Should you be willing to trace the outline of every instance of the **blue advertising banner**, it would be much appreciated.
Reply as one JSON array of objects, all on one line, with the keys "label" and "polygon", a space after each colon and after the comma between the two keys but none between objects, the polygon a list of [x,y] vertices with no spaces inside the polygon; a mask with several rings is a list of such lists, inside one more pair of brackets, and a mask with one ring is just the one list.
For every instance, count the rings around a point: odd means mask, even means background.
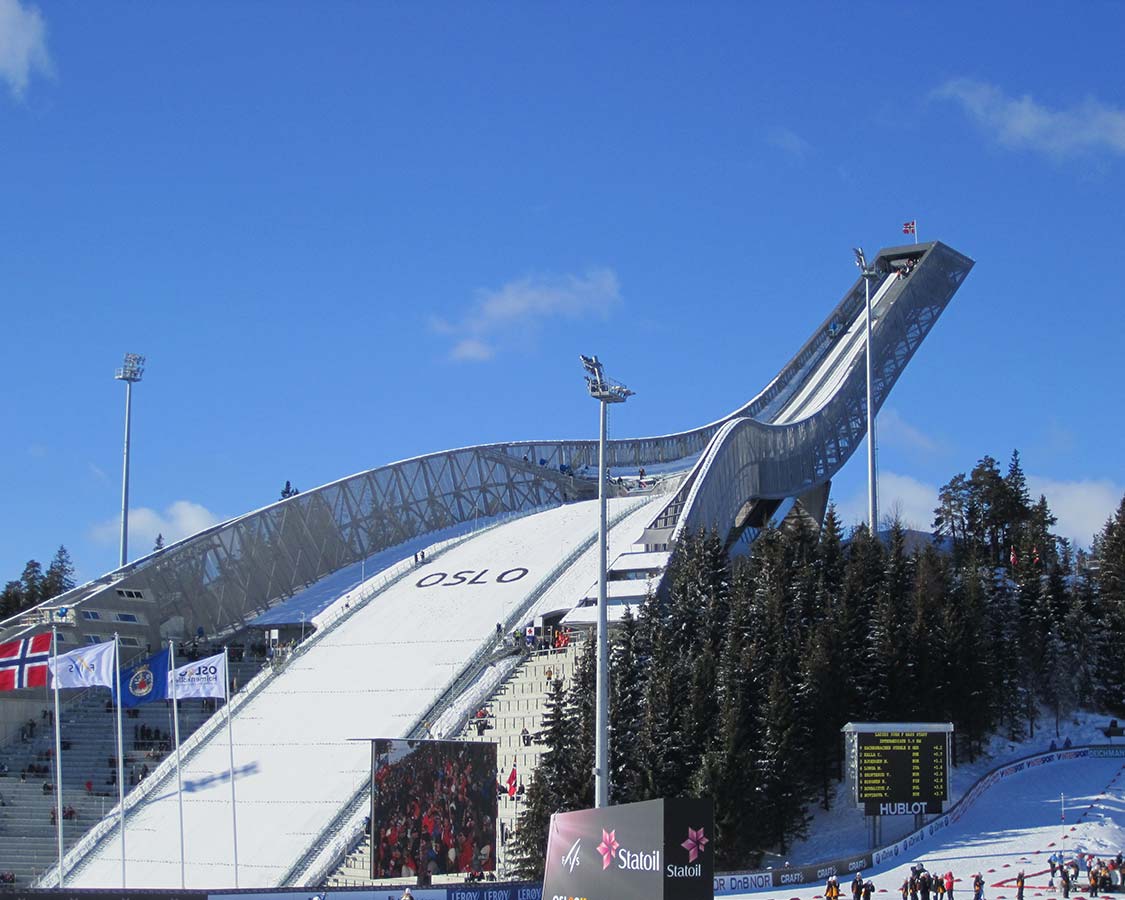
[{"label": "blue advertising banner", "polygon": [[461,885],[449,888],[447,900],[542,900],[542,888],[539,884],[507,885],[492,885]]}]

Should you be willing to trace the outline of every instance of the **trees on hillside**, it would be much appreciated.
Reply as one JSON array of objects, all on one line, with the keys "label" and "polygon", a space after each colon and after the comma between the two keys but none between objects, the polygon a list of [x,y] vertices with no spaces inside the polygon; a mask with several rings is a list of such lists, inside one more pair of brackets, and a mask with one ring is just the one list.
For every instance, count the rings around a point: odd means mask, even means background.
[{"label": "trees on hillside", "polygon": [[[1077,704],[1095,705],[1125,714],[1125,499],[1087,554],[1077,553],[1051,530],[1056,522],[1045,497],[1030,498],[1018,453],[1013,453],[1005,474],[989,455],[942,487],[935,513],[935,545],[909,550],[901,523],[893,523],[885,544],[859,525],[844,543],[838,518],[831,507],[818,534],[802,523],[766,529],[732,567],[716,533],[684,537],[677,549],[661,596],[648,598],[617,632],[612,651],[611,759],[614,803],[691,794],[713,796],[716,807],[715,861],[724,868],[752,867],[766,848],[781,852],[804,830],[809,804],[831,805],[835,780],[842,776],[842,725],[848,721],[953,721],[955,728],[954,762],[975,759],[988,735],[1000,728],[1015,738],[1032,735],[1041,723],[1055,729]],[[550,812],[592,805],[592,783],[547,764],[537,774],[527,816],[516,833],[523,842],[532,831],[544,838]],[[572,724],[563,738],[567,758],[589,762],[590,699],[572,694],[567,703]],[[1038,721],[1041,708],[1050,712],[1050,723]]]},{"label": "trees on hillside", "polygon": [[75,570],[67,549],[60,545],[45,571],[39,561],[33,559],[28,561],[19,579],[7,582],[0,597],[0,616],[6,618],[59,595],[75,587]]}]

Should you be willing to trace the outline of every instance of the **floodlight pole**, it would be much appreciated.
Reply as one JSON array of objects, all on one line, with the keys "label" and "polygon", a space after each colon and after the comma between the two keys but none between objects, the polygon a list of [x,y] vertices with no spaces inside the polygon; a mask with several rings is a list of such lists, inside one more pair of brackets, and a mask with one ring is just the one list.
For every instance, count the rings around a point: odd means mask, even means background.
[{"label": "floodlight pole", "polygon": [[122,504],[120,534],[120,548],[119,567],[124,567],[127,562],[129,470],[131,418],[131,393],[132,385],[141,381],[145,363],[145,357],[136,354],[126,353],[122,367],[116,370],[115,379],[126,382],[125,426],[122,492]]},{"label": "floodlight pole", "polygon": [[590,396],[599,401],[599,446],[598,469],[599,510],[598,549],[599,570],[598,595],[596,690],[595,793],[595,809],[609,806],[609,675],[607,589],[607,516],[606,471],[607,409],[609,403],[623,403],[633,392],[622,385],[607,381],[597,357],[580,356],[581,360],[588,373],[586,380]]},{"label": "floodlight pole", "polygon": [[872,316],[870,289],[870,282],[877,274],[874,267],[867,264],[862,248],[855,248],[856,263],[861,271],[865,286],[866,381],[867,435],[868,489],[868,523],[872,536],[877,535],[878,526],[877,517],[877,494],[875,440],[875,413],[873,405],[873,367],[871,338]]}]

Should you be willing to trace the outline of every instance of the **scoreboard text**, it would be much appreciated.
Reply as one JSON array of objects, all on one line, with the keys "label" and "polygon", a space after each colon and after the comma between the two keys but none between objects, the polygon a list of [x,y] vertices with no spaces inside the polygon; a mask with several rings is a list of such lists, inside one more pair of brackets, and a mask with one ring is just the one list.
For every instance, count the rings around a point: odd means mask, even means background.
[{"label": "scoreboard text", "polygon": [[866,815],[895,815],[939,812],[943,801],[948,799],[947,735],[942,732],[903,731],[899,732],[861,732],[857,734],[857,800],[864,804]]}]

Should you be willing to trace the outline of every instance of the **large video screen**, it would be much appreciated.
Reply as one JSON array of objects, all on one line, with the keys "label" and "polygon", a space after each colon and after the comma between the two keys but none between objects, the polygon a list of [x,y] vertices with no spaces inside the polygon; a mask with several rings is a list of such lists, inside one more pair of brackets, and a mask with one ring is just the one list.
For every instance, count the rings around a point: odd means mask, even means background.
[{"label": "large video screen", "polygon": [[497,759],[496,744],[454,741],[373,740],[371,824],[372,844],[372,878],[394,878],[494,871],[495,865],[497,802]]}]

